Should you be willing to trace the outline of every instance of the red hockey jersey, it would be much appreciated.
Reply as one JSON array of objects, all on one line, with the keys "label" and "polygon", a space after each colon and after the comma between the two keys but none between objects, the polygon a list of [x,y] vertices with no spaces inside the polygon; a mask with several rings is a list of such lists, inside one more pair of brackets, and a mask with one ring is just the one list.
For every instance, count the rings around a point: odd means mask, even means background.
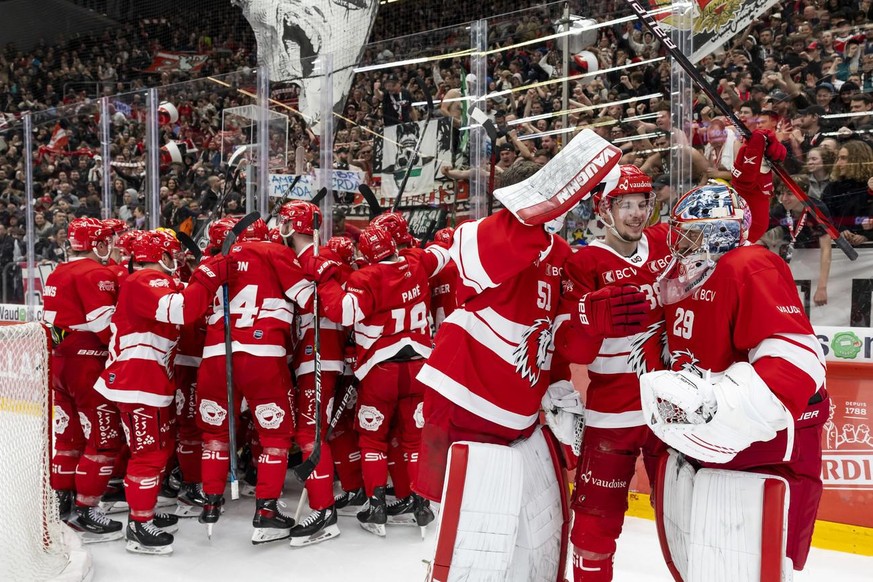
[{"label": "red hockey jersey", "polygon": [[159,407],[167,406],[174,400],[175,386],[172,380],[176,349],[180,333],[178,326],[201,319],[210,299],[201,285],[192,285],[183,291],[180,283],[161,271],[150,269],[142,269],[128,276],[119,294],[117,307],[111,322],[112,333],[107,366],[95,384],[95,389],[110,401],[126,403],[137,403]]},{"label": "red hockey jersey", "polygon": [[[233,245],[230,252],[237,260],[237,271],[231,274],[228,281],[232,343],[233,352],[242,352],[257,356],[270,357],[285,357],[291,342],[291,328],[294,316],[294,304],[304,308],[311,299],[314,288],[312,282],[306,279],[291,248],[269,242],[244,242]],[[202,358],[221,357],[225,356],[222,292],[216,294],[212,308],[207,315],[207,333]]]},{"label": "red hockey jersey", "polygon": [[803,412],[809,400],[824,383],[826,367],[823,351],[801,304],[792,275],[786,263],[777,255],[758,245],[749,245],[730,251],[720,258],[712,275],[688,297],[675,304],[665,306],[668,345],[673,369],[692,367],[717,373],[724,372],[732,363],[740,361],[752,363],[756,371],[796,418]]},{"label": "red hockey jersey", "polygon": [[[315,336],[312,302],[305,307],[298,310],[298,316],[295,320],[295,345],[293,363],[296,377],[314,372]],[[320,347],[321,367],[322,371],[342,372],[344,368],[345,346],[348,335],[342,325],[322,315],[319,320],[320,328]],[[319,254],[327,259],[334,260],[341,264],[339,271],[339,280],[343,284],[352,271],[341,268],[346,264],[328,247],[319,247]],[[299,259],[304,260],[313,254],[313,244],[300,251]]]},{"label": "red hockey jersey", "polygon": [[430,283],[431,289],[431,313],[435,331],[438,330],[443,321],[457,308],[457,299],[458,271],[457,267],[453,261],[449,261],[443,270],[431,279]]},{"label": "red hockey jersey", "polygon": [[331,279],[319,285],[319,291],[326,315],[333,320],[354,328],[356,347],[355,376],[362,380],[376,364],[396,357],[405,348],[426,359],[431,354],[432,340],[429,323],[430,295],[428,279],[443,268],[448,260],[448,252],[439,246],[422,252],[405,254],[394,261],[385,261],[367,266],[353,273],[347,281],[345,293],[335,280]]},{"label": "red hockey jersey", "polygon": [[524,226],[505,209],[489,217],[461,225],[456,231],[450,253],[459,271],[458,307],[442,324],[437,334],[433,353],[419,374],[419,380],[459,406],[484,419],[515,430],[524,430],[537,422],[542,397],[549,384],[552,351],[552,327],[557,313],[560,296],[562,266],[571,253],[568,243],[559,237],[547,235],[541,227]]},{"label": "red hockey jersey", "polygon": [[[105,352],[110,338],[110,321],[115,310],[118,288],[116,277],[111,269],[88,257],[81,257],[59,264],[48,277],[43,290],[44,308],[43,318],[46,323],[61,329],[67,333],[62,343],[54,349],[60,355],[75,355],[81,352]],[[101,355],[90,353],[86,355]]]},{"label": "red hockey jersey", "polygon": [[[626,258],[601,241],[596,241],[574,253],[565,264],[564,298],[561,305],[561,312],[569,318],[555,330],[555,343],[557,351],[570,362],[586,364],[590,382],[586,398],[586,425],[600,428],[620,428],[646,425],[641,408],[638,376],[645,372],[666,369],[667,364],[662,355],[665,340],[663,336],[663,316],[656,279],[669,262],[671,255],[667,242],[667,224],[660,224],[646,229],[638,245],[636,253]],[[620,338],[602,338],[593,336],[583,330],[578,320],[578,300],[587,293],[607,286],[629,284],[637,287],[646,295],[651,310],[646,332]]]}]

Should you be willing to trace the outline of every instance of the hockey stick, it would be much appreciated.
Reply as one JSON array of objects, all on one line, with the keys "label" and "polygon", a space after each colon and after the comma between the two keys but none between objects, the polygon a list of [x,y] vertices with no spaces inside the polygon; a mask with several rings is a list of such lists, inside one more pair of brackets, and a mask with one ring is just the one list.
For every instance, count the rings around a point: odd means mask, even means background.
[{"label": "hockey stick", "polygon": [[[237,475],[237,461],[235,415],[235,410],[233,390],[233,381],[232,342],[229,297],[229,286],[226,281],[222,286],[224,333],[226,369],[226,379],[228,410],[229,444],[230,475],[231,483],[231,498],[235,500],[239,499],[239,485]],[[239,220],[227,235],[222,245],[221,254],[227,256],[240,233],[253,224],[260,216],[257,212],[253,212]]]},{"label": "hockey stick", "polygon": [[[673,42],[670,36],[658,23],[648,11],[644,0],[626,0],[639,20],[664,44],[671,56],[705,93],[716,107],[730,120],[745,138],[750,137],[752,132],[735,114],[718,93],[703,77],[686,56]],[[773,160],[768,160],[773,170],[788,188],[806,207],[850,260],[855,260],[859,257],[857,252],[846,239],[842,237],[833,224],[810,199],[808,195],[801,189],[782,166]]]},{"label": "hockey stick", "polygon": [[487,195],[486,205],[487,213],[490,216],[493,212],[493,196],[495,181],[495,168],[497,160],[497,130],[493,121],[479,108],[473,108],[469,115],[482,126],[486,132],[491,143],[490,165],[488,182],[486,195]]},{"label": "hockey stick", "polygon": [[[355,392],[355,390],[352,386],[348,386],[341,400],[333,412],[325,434],[324,441],[329,441],[339,420]],[[292,469],[294,475],[300,482],[305,482],[314,470],[320,459],[320,446],[316,453],[316,449],[313,449],[313,453],[304,461]]]},{"label": "hockey stick", "polygon": [[417,141],[413,154],[408,164],[402,181],[392,207],[392,211],[396,211],[400,204],[401,199],[413,167],[416,161],[430,121],[434,108],[433,99],[420,77],[417,76],[412,79],[424,94],[427,102],[424,124],[421,135]]},{"label": "hockey stick", "polygon": [[175,234],[178,241],[189,251],[194,258],[195,262],[199,263],[202,257],[202,251],[188,234],[184,232],[179,232]]},{"label": "hockey stick", "polygon": [[366,184],[360,184],[358,189],[367,204],[369,208],[369,215],[371,220],[383,212],[383,210],[371,188]]},{"label": "hockey stick", "polygon": [[319,191],[310,201],[312,204],[319,205],[321,201],[326,195],[328,191],[326,187],[322,187]]}]

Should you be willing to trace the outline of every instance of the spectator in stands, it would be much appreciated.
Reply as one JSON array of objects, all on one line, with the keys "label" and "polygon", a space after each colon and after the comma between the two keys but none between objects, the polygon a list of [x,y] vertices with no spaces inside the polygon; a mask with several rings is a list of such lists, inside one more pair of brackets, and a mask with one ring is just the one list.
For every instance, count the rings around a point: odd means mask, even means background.
[{"label": "spectator in stands", "polygon": [[866,242],[866,238],[858,233],[863,229],[859,221],[870,216],[870,197],[868,193],[868,183],[873,175],[873,148],[863,141],[851,140],[842,144],[837,154],[837,158],[831,173],[831,181],[822,193],[822,200],[832,214],[835,224],[845,238],[854,245]]},{"label": "spectator in stands", "polygon": [[836,153],[826,148],[814,147],[806,155],[806,174],[809,185],[806,193],[813,198],[820,199],[825,188],[830,182],[830,175],[836,160]]}]

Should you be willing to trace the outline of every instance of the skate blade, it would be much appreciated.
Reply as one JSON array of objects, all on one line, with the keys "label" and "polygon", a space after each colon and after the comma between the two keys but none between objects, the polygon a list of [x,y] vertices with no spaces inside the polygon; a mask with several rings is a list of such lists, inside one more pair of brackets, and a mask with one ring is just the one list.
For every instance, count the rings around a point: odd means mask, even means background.
[{"label": "skate blade", "polygon": [[367,523],[359,522],[362,528],[378,536],[382,537],[386,537],[386,524],[381,524]]},{"label": "skate blade", "polygon": [[198,517],[202,511],[202,506],[194,505],[190,505],[186,503],[178,502],[173,514],[180,518],[185,518]]},{"label": "skate blade", "polygon": [[109,502],[105,502],[101,501],[99,504],[100,509],[102,510],[104,514],[115,514],[129,511],[129,504],[125,501]]},{"label": "skate blade", "polygon": [[422,540],[424,540],[426,536],[427,528],[427,526],[421,526],[420,529],[421,536]]},{"label": "skate blade", "polygon": [[369,508],[367,504],[362,505],[346,506],[346,507],[337,509],[336,511],[338,516],[351,517],[356,517],[358,513],[359,513]]},{"label": "skate blade", "polygon": [[125,549],[130,552],[135,553],[157,555],[167,555],[172,554],[173,550],[172,543],[164,546],[145,546],[133,540],[128,540]]},{"label": "skate blade", "polygon": [[179,527],[178,523],[165,527],[158,528],[167,533],[172,534],[176,533],[179,529]]},{"label": "skate blade", "polygon": [[257,545],[287,539],[290,537],[291,528],[284,529],[280,528],[255,528],[252,535],[252,544]]},{"label": "skate blade", "polygon": [[409,514],[409,515],[404,514],[402,515],[392,516],[388,516],[388,525],[405,526],[416,526],[418,525],[413,515]]},{"label": "skate blade", "polygon": [[290,537],[290,547],[302,547],[326,541],[332,538],[338,537],[340,535],[340,531],[337,525],[331,525],[308,537]]},{"label": "skate blade", "polygon": [[99,543],[119,540],[125,536],[125,532],[121,529],[116,532],[101,534],[91,532],[80,529],[75,525],[71,523],[70,527],[79,534],[80,537],[83,544]]}]

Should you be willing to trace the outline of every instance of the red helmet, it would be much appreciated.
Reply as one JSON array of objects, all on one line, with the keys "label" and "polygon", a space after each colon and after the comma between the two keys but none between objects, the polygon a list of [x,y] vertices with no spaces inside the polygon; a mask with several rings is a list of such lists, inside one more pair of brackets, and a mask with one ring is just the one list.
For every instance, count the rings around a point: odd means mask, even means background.
[{"label": "red helmet", "polygon": [[119,235],[115,242],[115,247],[121,250],[123,255],[128,256],[132,255],[132,247],[135,240],[141,235],[143,231],[134,230],[130,230]]},{"label": "red helmet", "polygon": [[237,239],[240,242],[265,241],[268,240],[269,230],[263,219],[259,218],[242,232],[239,235]]},{"label": "red helmet", "polygon": [[116,218],[110,218],[102,221],[104,225],[112,231],[114,235],[119,235],[127,231],[129,227],[126,221]]},{"label": "red helmet", "polygon": [[345,262],[349,264],[352,264],[355,254],[355,247],[354,243],[350,238],[343,236],[330,237],[326,245]]},{"label": "red helmet", "polygon": [[214,249],[220,249],[227,235],[233,228],[238,220],[238,219],[231,216],[226,216],[210,224],[208,230],[208,246]]},{"label": "red helmet", "polygon": [[441,244],[445,246],[451,246],[453,239],[455,229],[451,227],[447,227],[437,231],[434,235],[433,239],[435,243]]},{"label": "red helmet", "polygon": [[321,219],[321,213],[318,206],[310,202],[295,200],[285,203],[280,209],[278,215],[280,225],[290,221],[293,232],[306,235],[313,235],[313,217],[317,215]]},{"label": "red helmet", "polygon": [[365,259],[370,263],[376,263],[396,253],[396,245],[390,232],[372,224],[361,232],[358,243],[359,250]]},{"label": "red helmet", "polygon": [[371,221],[371,225],[382,228],[390,232],[396,244],[410,244],[416,239],[409,233],[408,224],[405,218],[398,212],[389,212],[378,216]]},{"label": "red helmet", "polygon": [[635,165],[631,164],[624,164],[619,167],[620,172],[617,180],[611,180],[607,179],[604,184],[603,191],[594,193],[594,209],[599,210],[602,202],[610,198],[615,198],[630,194],[645,194],[653,196],[653,188],[651,178]]},{"label": "red helmet", "polygon": [[167,253],[174,257],[181,252],[181,245],[170,230],[164,229],[154,229],[156,230],[146,231],[139,236],[135,238],[132,244],[133,257],[136,262],[145,263],[157,263],[163,260],[163,253]]},{"label": "red helmet", "polygon": [[68,238],[72,251],[90,251],[100,242],[109,242],[113,235],[113,231],[98,219],[86,217],[87,218],[77,218],[70,222],[68,229]]},{"label": "red helmet", "polygon": [[271,242],[280,244],[284,245],[285,244],[280,232],[279,228],[276,227],[269,230],[268,235],[268,240]]}]

